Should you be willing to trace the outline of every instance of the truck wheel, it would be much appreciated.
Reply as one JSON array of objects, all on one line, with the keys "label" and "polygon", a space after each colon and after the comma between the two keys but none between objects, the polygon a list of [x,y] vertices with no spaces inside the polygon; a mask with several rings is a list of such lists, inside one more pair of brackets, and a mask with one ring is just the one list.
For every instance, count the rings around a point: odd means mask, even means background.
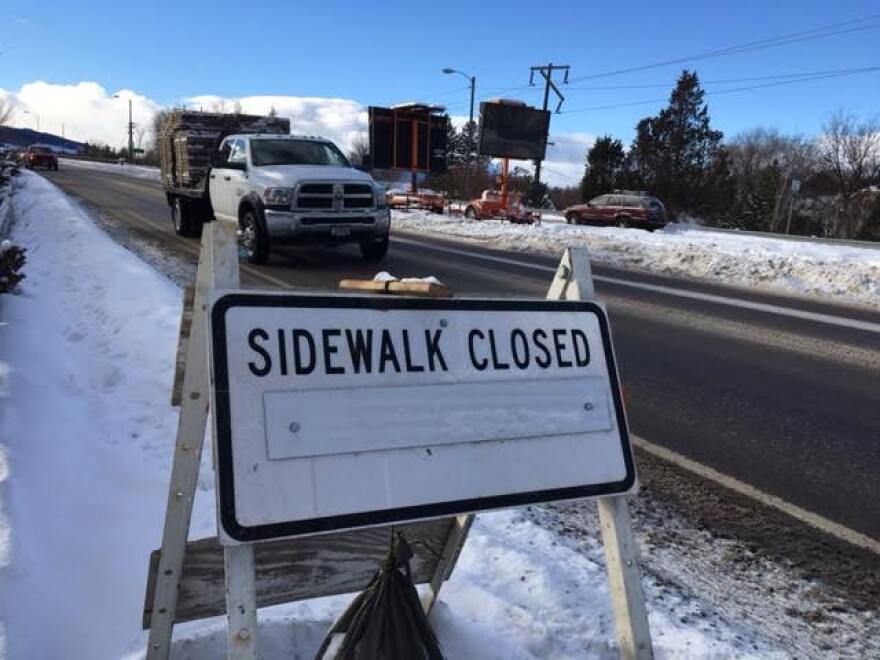
[{"label": "truck wheel", "polygon": [[579,220],[579,216],[575,213],[570,213],[566,216],[566,220],[567,224],[570,224],[575,225],[580,224]]},{"label": "truck wheel", "polygon": [[242,259],[248,263],[260,265],[267,263],[269,256],[269,241],[254,211],[250,209],[244,213],[240,222],[240,254]]},{"label": "truck wheel", "polygon": [[476,220],[477,216],[475,208],[471,206],[468,206],[465,211],[465,218],[472,220]]},{"label": "truck wheel", "polygon": [[631,223],[629,217],[620,217],[618,218],[617,219],[617,225],[621,228],[629,228]]},{"label": "truck wheel", "polygon": [[180,196],[175,196],[171,205],[171,211],[172,221],[175,232],[178,236],[189,237],[194,235],[193,220],[193,213],[189,203]]},{"label": "truck wheel", "polygon": [[385,239],[379,242],[372,241],[360,243],[360,247],[363,258],[368,261],[380,261],[386,256],[389,246],[389,240],[387,236]]}]

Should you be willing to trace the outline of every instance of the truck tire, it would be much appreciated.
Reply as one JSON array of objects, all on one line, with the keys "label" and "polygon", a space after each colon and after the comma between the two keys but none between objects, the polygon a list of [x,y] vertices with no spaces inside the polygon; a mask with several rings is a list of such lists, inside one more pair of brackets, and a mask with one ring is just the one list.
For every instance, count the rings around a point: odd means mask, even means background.
[{"label": "truck tire", "polygon": [[577,225],[580,224],[580,219],[577,213],[572,212],[566,216],[566,220],[567,224]]},{"label": "truck tire", "polygon": [[196,235],[195,225],[196,221],[195,214],[188,200],[180,196],[175,196],[171,204],[171,217],[173,226],[176,234],[183,237],[192,237]]},{"label": "truck tire", "polygon": [[627,216],[621,216],[616,219],[616,223],[618,227],[623,228],[629,228],[631,225],[631,218]]},{"label": "truck tire", "polygon": [[465,211],[465,217],[469,220],[474,220],[478,219],[476,211],[473,206],[468,206]]},{"label": "truck tire", "polygon": [[368,261],[380,261],[386,256],[389,246],[389,239],[387,236],[385,239],[379,242],[371,241],[360,243],[360,247],[363,258]]},{"label": "truck tire", "polygon": [[244,212],[240,221],[240,259],[248,263],[259,265],[267,263],[269,256],[269,241],[255,210],[249,209]]}]

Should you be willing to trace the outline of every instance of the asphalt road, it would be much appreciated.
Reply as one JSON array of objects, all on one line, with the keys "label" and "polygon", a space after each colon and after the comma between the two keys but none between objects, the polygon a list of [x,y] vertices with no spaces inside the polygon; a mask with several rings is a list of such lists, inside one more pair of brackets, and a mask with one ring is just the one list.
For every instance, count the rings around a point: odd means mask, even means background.
[{"label": "asphalt road", "polygon": [[[608,305],[632,431],[655,444],[666,447],[781,498],[876,539],[880,539],[880,334],[866,326],[880,323],[880,313],[801,298],[788,297],[680,279],[594,266],[598,296]],[[434,275],[462,295],[545,296],[557,258],[495,251],[456,242],[397,232],[382,268],[400,276]],[[128,232],[169,259],[193,263],[198,255],[198,241],[174,236],[163,192],[157,183],[98,171],[67,167],[46,176],[100,215],[105,226]],[[307,252],[286,249],[275,254],[267,267],[242,267],[244,285],[333,289],[341,276],[372,277],[380,267],[362,262],[355,246]]]}]

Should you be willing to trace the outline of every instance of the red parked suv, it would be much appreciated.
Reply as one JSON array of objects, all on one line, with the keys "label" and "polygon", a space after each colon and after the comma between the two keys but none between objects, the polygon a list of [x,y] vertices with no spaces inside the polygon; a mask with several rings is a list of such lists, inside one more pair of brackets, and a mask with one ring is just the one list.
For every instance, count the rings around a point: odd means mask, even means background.
[{"label": "red parked suv", "polygon": [[38,166],[47,168],[53,170],[58,170],[58,160],[56,154],[50,149],[46,147],[31,145],[24,154],[24,164],[26,168],[31,169]]},{"label": "red parked suv", "polygon": [[666,208],[658,199],[643,192],[625,191],[614,191],[614,192],[597,197],[584,204],[574,205],[564,210],[564,215],[568,224],[583,224],[614,225],[622,227],[635,227],[650,230],[661,228],[667,224]]}]

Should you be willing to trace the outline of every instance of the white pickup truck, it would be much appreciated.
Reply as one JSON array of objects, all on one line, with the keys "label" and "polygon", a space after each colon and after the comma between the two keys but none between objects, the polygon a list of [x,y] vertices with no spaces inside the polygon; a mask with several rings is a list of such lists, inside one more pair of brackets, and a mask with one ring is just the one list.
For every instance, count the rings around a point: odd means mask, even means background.
[{"label": "white pickup truck", "polygon": [[235,134],[224,137],[214,158],[208,181],[209,197],[215,218],[238,222],[242,257],[250,263],[266,263],[272,243],[330,243],[357,242],[365,259],[380,260],[386,255],[389,242],[390,214],[382,187],[367,174],[352,167],[337,147],[330,141],[320,138],[273,134]]}]

